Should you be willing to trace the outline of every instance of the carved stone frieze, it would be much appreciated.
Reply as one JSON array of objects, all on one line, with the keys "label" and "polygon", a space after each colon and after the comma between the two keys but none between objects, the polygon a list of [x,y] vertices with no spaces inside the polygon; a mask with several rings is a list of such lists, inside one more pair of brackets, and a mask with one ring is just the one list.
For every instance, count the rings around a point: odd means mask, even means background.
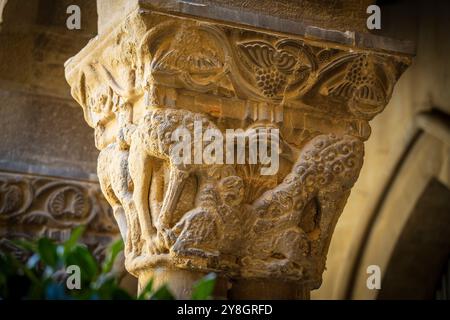
[{"label": "carved stone frieze", "polygon": [[[332,43],[203,21],[140,9],[130,15],[116,28],[96,39],[66,64],[66,75],[74,97],[82,106],[87,123],[95,129],[96,145],[101,151],[98,163],[98,173],[103,193],[111,205],[126,243],[126,268],[137,277],[155,267],[175,268],[204,272],[213,271],[232,279],[260,279],[269,278],[302,283],[308,291],[319,286],[333,229],[362,166],[364,150],[363,142],[370,136],[369,120],[382,111],[391,97],[394,84],[410,62],[409,57],[386,52],[349,47]],[[206,129],[225,133],[227,129],[240,129],[244,135],[256,130],[279,130],[279,145],[271,151],[279,154],[279,169],[275,175],[261,175],[263,164],[233,163],[214,164],[198,163],[180,165],[173,157],[172,133],[182,125],[191,135],[204,134]],[[194,140],[189,147],[194,152],[199,143],[204,148],[213,143]],[[194,129],[197,122],[203,124],[199,133]],[[261,136],[254,137],[261,145]]]},{"label": "carved stone frieze", "polygon": [[41,176],[1,172],[0,177],[0,221],[1,247],[14,251],[20,256],[24,254],[10,241],[19,238],[32,239],[44,236],[60,241],[67,239],[70,235],[72,229],[80,225],[86,225],[86,230],[82,240],[93,250],[95,255],[100,259],[103,255],[103,251],[113,238],[117,238],[119,232],[110,207],[104,198],[97,183],[73,181]]}]

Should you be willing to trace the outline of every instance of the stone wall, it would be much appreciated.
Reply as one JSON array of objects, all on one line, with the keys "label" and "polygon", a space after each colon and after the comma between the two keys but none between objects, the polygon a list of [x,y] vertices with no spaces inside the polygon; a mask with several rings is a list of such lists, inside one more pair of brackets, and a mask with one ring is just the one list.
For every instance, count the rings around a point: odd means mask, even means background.
[{"label": "stone wall", "polygon": [[[3,3],[2,26],[0,33],[0,215],[0,240],[2,248],[14,249],[10,240],[22,237],[30,239],[45,236],[58,240],[66,239],[73,228],[79,225],[87,225],[87,230],[83,240],[100,259],[110,241],[118,237],[118,229],[109,206],[104,199],[99,189],[96,173],[96,160],[99,153],[90,142],[93,135],[83,121],[83,117],[70,98],[70,89],[64,81],[64,62],[83,47],[96,33],[96,7],[94,1],[64,1],[28,0],[25,6],[22,1],[10,0]],[[82,30],[70,31],[66,28],[66,9],[69,4],[77,4],[83,9]]]}]

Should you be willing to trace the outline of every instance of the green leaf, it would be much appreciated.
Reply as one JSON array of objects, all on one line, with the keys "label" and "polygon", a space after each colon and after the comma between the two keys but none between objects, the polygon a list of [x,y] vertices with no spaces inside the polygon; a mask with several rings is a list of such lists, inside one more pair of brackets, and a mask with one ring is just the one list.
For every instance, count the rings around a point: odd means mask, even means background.
[{"label": "green leaf", "polygon": [[103,273],[107,273],[111,271],[118,254],[123,250],[124,246],[122,239],[120,239],[116,241],[109,247],[108,252],[102,267],[102,271]]},{"label": "green leaf", "polygon": [[213,273],[211,273],[201,279],[196,283],[194,285],[191,299],[194,300],[204,300],[211,299],[211,297],[213,293],[216,281],[216,275]]},{"label": "green leaf", "polygon": [[134,299],[126,291],[120,288],[115,278],[108,278],[101,282],[101,285],[97,288],[94,291],[90,298],[94,299],[109,300],[130,300]]},{"label": "green leaf", "polygon": [[166,285],[164,285],[158,289],[151,297],[151,300],[175,300],[174,296],[173,295],[170,291]]},{"label": "green leaf", "polygon": [[40,261],[40,255],[36,253],[35,253],[27,260],[26,267],[30,269],[34,269]]},{"label": "green leaf", "polygon": [[50,239],[46,238],[41,238],[38,242],[38,252],[41,258],[41,261],[45,264],[54,268],[57,267],[58,260],[57,247]]},{"label": "green leaf", "polygon": [[36,243],[23,239],[14,239],[16,240],[12,240],[11,242],[18,247],[27,251],[33,252],[34,253],[38,252],[37,246]]},{"label": "green leaf", "polygon": [[150,279],[150,280],[146,285],[145,287],[139,295],[137,299],[140,300],[145,300],[149,298],[151,293],[153,289],[153,279]]},{"label": "green leaf", "polygon": [[66,241],[64,243],[64,251],[67,252],[71,251],[73,248],[78,242],[80,238],[83,234],[85,230],[85,226],[79,226],[72,230],[70,238]]},{"label": "green leaf", "polygon": [[76,265],[80,267],[82,279],[86,282],[93,282],[97,276],[99,271],[99,267],[97,262],[95,259],[86,247],[79,245],[77,245],[69,252],[66,258],[66,267],[72,265]]}]

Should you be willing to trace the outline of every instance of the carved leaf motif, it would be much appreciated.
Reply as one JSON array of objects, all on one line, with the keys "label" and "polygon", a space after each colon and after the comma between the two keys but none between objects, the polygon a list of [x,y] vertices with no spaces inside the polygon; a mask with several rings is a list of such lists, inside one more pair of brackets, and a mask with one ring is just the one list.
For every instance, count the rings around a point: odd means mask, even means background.
[{"label": "carved leaf motif", "polygon": [[78,219],[83,217],[87,214],[89,210],[89,206],[88,199],[78,190],[74,188],[64,188],[66,189],[59,190],[54,193],[49,200],[48,205],[49,212],[56,218],[73,218]]},{"label": "carved leaf motif", "polygon": [[13,213],[18,210],[19,210],[22,205],[24,197],[23,191],[19,186],[15,185],[8,185],[0,194],[0,214],[4,214],[4,215]]},{"label": "carved leaf motif", "polygon": [[344,76],[342,80],[329,87],[328,91],[330,96],[343,98],[348,101],[350,111],[357,115],[361,115],[370,118],[383,109],[387,102],[388,87],[387,80],[382,72],[379,72],[378,68],[371,57],[365,55],[361,55],[352,61],[347,68]]},{"label": "carved leaf motif", "polygon": [[320,64],[326,63],[332,60],[334,56],[335,56],[340,52],[336,49],[332,49],[328,48],[327,49],[323,49],[318,52],[317,55],[317,59]]},{"label": "carved leaf motif", "polygon": [[183,82],[185,86],[195,88],[199,87],[205,89],[216,86],[218,81],[223,77],[225,69],[225,60],[223,51],[218,44],[216,39],[209,33],[195,27],[178,29],[174,37],[167,37],[161,40],[163,43],[155,53],[153,53],[154,58],[151,64],[152,72],[159,72],[163,74],[176,76],[177,80]]},{"label": "carved leaf motif", "polygon": [[263,95],[269,98],[281,98],[288,86],[292,85],[299,88],[307,79],[311,72],[311,63],[301,44],[297,44],[293,45],[288,42],[280,42],[275,46],[269,43],[262,41],[251,41],[240,43],[238,46],[245,57],[254,70],[256,83]]},{"label": "carved leaf motif", "polygon": [[171,72],[185,71],[192,75],[197,74],[214,74],[220,72],[223,66],[221,62],[209,52],[195,52],[188,56],[180,55],[179,52],[174,51],[170,51],[155,65],[154,70],[160,71]]},{"label": "carved leaf motif", "polygon": [[[247,58],[255,65],[260,68],[268,68],[274,65],[274,58],[276,50],[273,46],[267,43],[260,41],[250,41],[252,42],[247,42],[239,44],[240,48]],[[288,57],[284,55],[283,60],[285,64]]]},{"label": "carved leaf motif", "polygon": [[[19,239],[25,239],[30,240],[46,236],[59,242],[67,239],[71,229],[75,226],[81,224],[87,224],[86,235],[82,240],[88,246],[106,245],[118,235],[117,225],[113,221],[112,213],[107,211],[111,209],[101,194],[97,184],[93,183],[65,180],[26,174],[16,174],[4,172],[0,172],[0,220],[5,222],[0,227],[0,251],[9,252],[22,261],[26,261],[29,256],[29,252],[15,245],[12,240]],[[75,220],[73,214],[78,212],[85,216]],[[55,212],[64,213],[59,216],[54,216]],[[101,258],[100,254],[95,257]],[[53,206],[50,205],[53,199]],[[55,211],[50,212],[50,208]]]},{"label": "carved leaf motif", "polygon": [[43,225],[47,223],[48,221],[48,217],[42,213],[32,213],[25,216],[22,221],[24,224]]},{"label": "carved leaf motif", "polygon": [[243,202],[247,203],[251,203],[259,197],[266,191],[276,187],[279,178],[280,177],[276,175],[270,176],[261,176],[261,168],[264,167],[260,164],[250,164],[245,164],[236,166],[236,170],[239,176],[242,177],[243,181],[245,187],[244,198]]},{"label": "carved leaf motif", "polygon": [[291,54],[286,51],[280,51],[275,56],[275,62],[278,69],[283,72],[287,74],[288,74],[292,73],[295,69],[297,64],[297,59]]}]

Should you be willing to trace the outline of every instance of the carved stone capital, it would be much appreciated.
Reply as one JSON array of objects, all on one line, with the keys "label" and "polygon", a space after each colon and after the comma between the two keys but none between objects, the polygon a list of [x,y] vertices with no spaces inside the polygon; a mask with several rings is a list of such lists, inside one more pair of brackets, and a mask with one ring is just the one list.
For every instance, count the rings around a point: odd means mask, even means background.
[{"label": "carved stone capital", "polygon": [[[320,286],[328,248],[334,227],[360,171],[363,160],[363,143],[370,135],[369,120],[382,111],[391,97],[394,85],[411,60],[405,55],[298,35],[290,35],[249,27],[238,27],[141,7],[133,12],[117,26],[93,40],[76,56],[66,63],[66,75],[74,97],[82,107],[87,123],[95,129],[96,146],[101,150],[98,163],[98,173],[102,190],[113,209],[126,244],[126,266],[129,272],[142,278],[158,267],[203,273],[211,271],[234,281],[258,281],[266,279],[300,285],[307,292]],[[196,121],[202,123],[203,127],[225,133],[227,129],[241,129],[244,134],[252,129],[279,130],[279,144],[275,151],[279,157],[279,169],[275,175],[261,175],[262,164],[206,164],[178,165],[171,152],[173,145],[170,138],[176,128],[183,125],[193,134]]]}]

